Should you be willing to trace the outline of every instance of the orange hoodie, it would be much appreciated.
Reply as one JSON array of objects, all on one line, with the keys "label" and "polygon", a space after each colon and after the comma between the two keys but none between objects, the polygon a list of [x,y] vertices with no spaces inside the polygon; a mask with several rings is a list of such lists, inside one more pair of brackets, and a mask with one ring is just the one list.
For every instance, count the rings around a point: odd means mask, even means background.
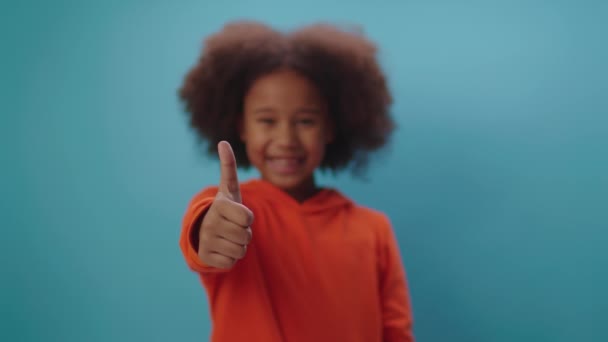
[{"label": "orange hoodie", "polygon": [[390,222],[382,213],[357,205],[335,190],[325,189],[300,204],[273,184],[260,180],[251,180],[241,185],[242,203],[254,212],[253,238],[247,249],[247,254],[229,270],[214,269],[203,264],[197,256],[198,241],[194,241],[201,216],[211,204],[217,191],[216,187],[207,188],[193,198],[184,217],[180,245],[186,261],[190,268],[198,273],[209,298],[213,327],[211,341],[315,341],[348,342],[413,341],[411,308],[405,274]]}]

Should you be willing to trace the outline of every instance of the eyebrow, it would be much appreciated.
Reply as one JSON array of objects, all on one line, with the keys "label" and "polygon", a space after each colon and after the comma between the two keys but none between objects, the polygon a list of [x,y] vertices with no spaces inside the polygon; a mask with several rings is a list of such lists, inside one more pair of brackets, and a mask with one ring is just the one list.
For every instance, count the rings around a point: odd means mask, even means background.
[{"label": "eyebrow", "polygon": [[269,107],[260,107],[253,110],[254,115],[255,114],[265,114],[274,113],[275,111],[273,108]]},{"label": "eyebrow", "polygon": [[298,108],[297,113],[303,113],[301,112],[307,113],[318,114],[322,113],[322,109],[317,107],[300,107],[302,108]]},{"label": "eyebrow", "polygon": [[[294,111],[298,114],[305,113],[316,114],[320,114],[324,111],[321,108],[317,107],[301,107]],[[260,114],[258,115],[267,114],[273,114],[277,111],[274,108],[270,107],[260,107],[253,110],[253,114]]]}]

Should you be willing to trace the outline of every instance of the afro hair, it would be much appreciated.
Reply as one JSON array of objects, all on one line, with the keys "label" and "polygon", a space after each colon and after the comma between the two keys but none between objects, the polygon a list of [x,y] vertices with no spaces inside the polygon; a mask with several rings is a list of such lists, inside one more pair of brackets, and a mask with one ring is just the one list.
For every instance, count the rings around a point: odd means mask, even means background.
[{"label": "afro hair", "polygon": [[209,143],[206,148],[209,155],[217,155],[216,144],[225,139],[232,145],[238,166],[248,169],[251,165],[247,157],[244,143],[240,140],[237,127],[242,113],[244,97],[249,87],[257,78],[280,68],[289,68],[308,78],[317,86],[328,105],[330,116],[335,128],[335,138],[327,147],[320,169],[336,171],[351,167],[356,174],[367,166],[370,153],[386,145],[396,126],[389,111],[392,100],[385,77],[376,58],[377,47],[359,32],[348,31],[329,24],[314,24],[289,32],[283,33],[259,22],[240,21],[227,24],[223,29],[207,38],[200,57],[194,66],[187,74],[178,94],[189,116],[190,125],[196,132],[201,141]]}]

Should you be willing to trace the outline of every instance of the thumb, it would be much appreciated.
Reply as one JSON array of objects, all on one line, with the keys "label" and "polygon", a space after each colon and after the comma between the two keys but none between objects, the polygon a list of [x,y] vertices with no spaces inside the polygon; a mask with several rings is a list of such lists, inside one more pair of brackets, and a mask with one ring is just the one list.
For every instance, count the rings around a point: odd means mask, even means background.
[{"label": "thumb", "polygon": [[242,203],[239,184],[238,180],[236,160],[230,144],[226,141],[221,141],[218,145],[218,152],[220,163],[220,176],[219,191],[228,196],[232,200],[239,203]]}]

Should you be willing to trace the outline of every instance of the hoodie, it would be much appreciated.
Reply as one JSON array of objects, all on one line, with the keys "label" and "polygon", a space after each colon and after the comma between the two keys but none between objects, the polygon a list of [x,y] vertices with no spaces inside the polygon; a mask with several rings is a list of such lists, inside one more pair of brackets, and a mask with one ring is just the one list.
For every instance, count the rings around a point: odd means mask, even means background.
[{"label": "hoodie", "polygon": [[181,250],[189,267],[198,274],[209,299],[212,323],[211,341],[221,342],[228,341],[353,341],[413,341],[411,308],[406,279],[398,248],[390,222],[385,215],[377,211],[358,205],[334,189],[324,189],[309,199],[300,203],[272,184],[262,180],[251,180],[241,184],[242,203],[253,211],[252,240],[248,246],[246,255],[229,270],[214,269],[202,263],[197,254],[197,242],[191,238],[199,227],[201,217],[211,204],[218,189],[212,186],[195,195],[185,213],[180,241]]}]

